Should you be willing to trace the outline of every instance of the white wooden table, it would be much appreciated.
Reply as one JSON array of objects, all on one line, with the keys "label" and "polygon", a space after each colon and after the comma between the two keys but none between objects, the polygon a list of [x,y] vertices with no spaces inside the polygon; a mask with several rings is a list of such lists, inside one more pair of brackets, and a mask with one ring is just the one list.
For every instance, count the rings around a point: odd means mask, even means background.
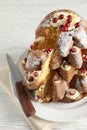
[{"label": "white wooden table", "polygon": [[[86,16],[87,8],[87,0],[0,0],[0,67],[6,65],[5,54],[6,52],[10,52],[8,53],[13,55],[11,56],[15,59],[17,56],[19,54],[27,47],[33,42],[34,38],[34,32],[36,28],[44,16],[50,12],[56,9],[66,8],[71,9],[77,12],[86,19],[87,19],[87,14]],[[0,87],[0,130],[30,130],[30,129],[26,122],[19,111],[17,109],[10,99],[1,86]],[[87,130],[87,126],[86,123],[79,123],[79,124],[76,128],[76,130]],[[62,130],[68,130],[68,126],[67,128],[63,128]],[[16,54],[14,53],[17,52]]]}]

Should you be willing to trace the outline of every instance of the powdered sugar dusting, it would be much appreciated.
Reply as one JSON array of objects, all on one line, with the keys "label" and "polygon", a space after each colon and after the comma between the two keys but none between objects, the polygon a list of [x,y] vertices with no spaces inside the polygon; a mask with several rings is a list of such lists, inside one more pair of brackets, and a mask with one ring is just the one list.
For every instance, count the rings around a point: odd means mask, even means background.
[{"label": "powdered sugar dusting", "polygon": [[76,63],[76,68],[80,69],[82,66],[82,64],[83,62],[81,53],[80,53],[76,55],[74,55],[75,65]]},{"label": "powdered sugar dusting", "polygon": [[77,67],[75,68],[80,69],[82,66],[83,61],[82,56],[80,49],[76,47],[75,46],[73,47],[77,49],[78,50],[74,53],[71,52],[68,58],[68,59],[72,66]]},{"label": "powdered sugar dusting", "polygon": [[60,51],[60,55],[64,57],[67,57],[69,53],[70,49],[72,46],[74,41],[72,41],[73,37],[79,40],[78,41],[76,44],[77,47],[83,48],[87,48],[87,36],[86,32],[82,26],[80,26],[80,27],[73,30],[72,31],[64,32],[61,33],[59,38],[58,43]]},{"label": "powdered sugar dusting", "polygon": [[[26,63],[25,68],[31,70],[29,71],[38,70],[40,67],[42,62],[45,61],[46,57],[46,54],[42,51],[37,50],[33,52],[30,52],[27,58],[27,62]],[[36,54],[37,54],[37,55],[36,56]]]},{"label": "powdered sugar dusting", "polygon": [[40,62],[36,56],[31,52],[30,52],[27,58],[27,61],[25,67],[30,70],[32,71],[33,69],[37,69],[40,64]]},{"label": "powdered sugar dusting", "polygon": [[73,45],[72,36],[69,36],[69,32],[62,32],[60,35],[58,43],[60,51],[60,55],[64,57],[68,56],[70,49],[72,46]]},{"label": "powdered sugar dusting", "polygon": [[79,43],[77,43],[77,46],[83,48],[87,48],[87,36],[86,32],[83,27],[80,26],[79,28],[75,29],[73,34],[72,35],[72,36],[77,38],[79,41]]}]

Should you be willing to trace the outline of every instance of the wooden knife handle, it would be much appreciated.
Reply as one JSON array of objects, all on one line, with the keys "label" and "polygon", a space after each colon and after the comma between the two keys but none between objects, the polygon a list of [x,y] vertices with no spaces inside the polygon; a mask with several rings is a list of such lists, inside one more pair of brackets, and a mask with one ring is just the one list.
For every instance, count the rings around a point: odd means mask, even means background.
[{"label": "wooden knife handle", "polygon": [[34,115],[36,111],[32,103],[31,102],[30,97],[29,99],[29,95],[27,95],[26,90],[25,92],[24,86],[21,81],[16,83],[16,88],[18,96],[20,102],[24,112],[27,117]]}]

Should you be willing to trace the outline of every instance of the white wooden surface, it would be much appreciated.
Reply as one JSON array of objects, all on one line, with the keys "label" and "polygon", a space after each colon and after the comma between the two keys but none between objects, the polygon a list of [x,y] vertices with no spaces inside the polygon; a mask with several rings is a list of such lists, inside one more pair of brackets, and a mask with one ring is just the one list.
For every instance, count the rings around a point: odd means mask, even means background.
[{"label": "white wooden surface", "polygon": [[[33,42],[34,38],[34,32],[36,28],[44,16],[50,12],[56,9],[66,8],[74,10],[80,14],[86,19],[87,19],[87,14],[86,16],[87,8],[87,0],[0,0],[0,67],[6,65],[5,54],[7,52],[9,52],[12,56],[14,59],[27,47]],[[30,130],[30,128],[27,124],[26,122],[21,115],[21,114],[17,109],[10,99],[1,86],[0,87],[0,130]],[[75,130],[87,130],[87,127],[86,120],[82,121],[84,122],[75,123],[70,126],[75,126],[70,128],[68,125],[61,128],[63,129],[60,130],[66,130],[70,129]],[[56,127],[55,127],[54,130],[58,128]]]}]

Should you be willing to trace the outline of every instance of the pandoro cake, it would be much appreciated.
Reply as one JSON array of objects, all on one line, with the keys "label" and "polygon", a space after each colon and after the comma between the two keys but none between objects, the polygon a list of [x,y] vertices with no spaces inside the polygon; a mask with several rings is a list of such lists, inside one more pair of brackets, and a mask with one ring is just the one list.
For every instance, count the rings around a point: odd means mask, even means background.
[{"label": "pandoro cake", "polygon": [[24,83],[28,91],[32,92],[35,100],[41,102],[64,102],[68,103],[75,102],[82,99],[83,97],[87,95],[87,24],[85,20],[83,18],[73,11],[65,9],[61,10],[56,10],[48,14],[41,22],[37,28],[35,32],[35,39],[28,49],[27,54],[23,60],[22,59],[22,64],[24,72]]}]

